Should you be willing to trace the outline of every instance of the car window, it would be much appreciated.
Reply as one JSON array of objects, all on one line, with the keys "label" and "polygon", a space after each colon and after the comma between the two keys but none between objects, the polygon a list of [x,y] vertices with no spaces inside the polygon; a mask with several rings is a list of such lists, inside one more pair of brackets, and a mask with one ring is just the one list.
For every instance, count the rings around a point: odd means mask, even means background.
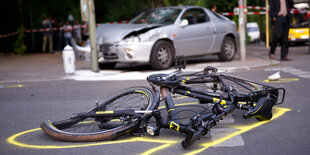
[{"label": "car window", "polygon": [[226,20],[224,17],[215,12],[211,12],[213,11],[210,12],[216,17],[221,20]]},{"label": "car window", "polygon": [[190,26],[192,24],[197,24],[207,22],[208,20],[207,16],[204,10],[200,9],[191,9],[189,10],[188,10],[182,15],[181,20],[186,19],[188,20]]},{"label": "car window", "polygon": [[181,9],[167,8],[163,8],[159,9],[149,10],[145,12],[143,12],[132,20],[132,21],[129,22],[132,24],[173,24],[180,13],[181,11]]}]

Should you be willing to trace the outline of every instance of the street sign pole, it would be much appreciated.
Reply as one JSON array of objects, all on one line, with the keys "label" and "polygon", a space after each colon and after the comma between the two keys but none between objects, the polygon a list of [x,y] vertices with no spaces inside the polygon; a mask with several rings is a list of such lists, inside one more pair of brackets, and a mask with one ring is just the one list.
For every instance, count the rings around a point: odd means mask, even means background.
[{"label": "street sign pole", "polygon": [[244,1],[247,1],[245,0],[239,0],[239,30],[240,38],[239,36],[240,42],[240,49],[241,57],[241,61],[245,61],[246,59],[246,31],[245,26],[246,22],[245,13],[244,14],[245,9],[243,8],[245,8]]},{"label": "street sign pole", "polygon": [[[309,27],[309,44],[308,42],[309,46],[309,55],[310,53],[310,17],[308,17]],[[310,0],[308,2],[309,7],[310,7]],[[310,8],[309,8],[308,12],[310,15]]]},{"label": "street sign pole", "polygon": [[268,0],[266,0],[266,8],[265,21],[266,35],[265,34],[266,40],[266,48],[269,49],[269,5]]},{"label": "street sign pole", "polygon": [[96,36],[96,30],[95,13],[94,0],[87,0],[87,9],[89,17],[88,16],[89,28],[89,35],[91,51],[91,68],[93,72],[97,72],[99,71],[98,64],[98,55],[97,51]]},{"label": "street sign pole", "polygon": [[87,4],[88,0],[80,0],[80,3],[81,7],[80,5],[81,9],[80,7],[81,11],[81,20],[84,22],[88,22],[88,13]]}]

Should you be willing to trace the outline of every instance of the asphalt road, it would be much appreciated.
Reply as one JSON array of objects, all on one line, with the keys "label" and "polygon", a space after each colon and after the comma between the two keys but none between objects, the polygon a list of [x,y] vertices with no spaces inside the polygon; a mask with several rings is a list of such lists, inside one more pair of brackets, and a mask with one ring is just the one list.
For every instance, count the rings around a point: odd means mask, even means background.
[{"label": "asphalt road", "polygon": [[[275,154],[286,154],[305,155],[310,153],[310,137],[309,130],[310,126],[309,103],[310,72],[309,63],[310,56],[307,51],[295,53],[293,47],[290,54],[293,62],[283,62],[279,65],[266,68],[228,73],[227,74],[234,75],[258,82],[264,82],[268,76],[280,70],[282,79],[280,82],[272,82],[264,83],[277,87],[282,87],[286,89],[286,96],[284,104],[277,106],[274,110],[274,119],[266,122],[260,122],[255,119],[250,119],[246,120],[242,118],[243,111],[236,111],[225,119],[209,133],[194,144],[190,149],[186,150],[182,149],[180,143],[186,137],[176,132],[163,129],[158,137],[147,136],[141,137],[125,136],[113,141],[106,141],[87,143],[79,143],[59,142],[48,137],[39,129],[39,124],[46,120],[57,120],[67,117],[76,112],[84,111],[94,106],[96,101],[100,101],[118,91],[133,86],[149,86],[145,80],[127,81],[81,81],[67,80],[15,83],[4,84],[0,90],[0,154],[46,154],[156,154],[243,154],[264,155]],[[196,102],[187,99],[179,99],[175,103],[183,103]],[[265,56],[265,53],[256,53]]]}]

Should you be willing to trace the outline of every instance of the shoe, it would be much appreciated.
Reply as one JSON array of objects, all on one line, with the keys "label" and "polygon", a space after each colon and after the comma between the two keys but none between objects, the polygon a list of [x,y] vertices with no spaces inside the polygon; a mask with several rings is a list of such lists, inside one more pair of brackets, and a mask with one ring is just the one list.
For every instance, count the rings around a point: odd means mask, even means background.
[{"label": "shoe", "polygon": [[291,61],[293,60],[287,57],[283,57],[285,58],[281,58],[281,61]]},{"label": "shoe", "polygon": [[269,54],[269,58],[271,59],[275,59],[275,55],[273,54]]}]

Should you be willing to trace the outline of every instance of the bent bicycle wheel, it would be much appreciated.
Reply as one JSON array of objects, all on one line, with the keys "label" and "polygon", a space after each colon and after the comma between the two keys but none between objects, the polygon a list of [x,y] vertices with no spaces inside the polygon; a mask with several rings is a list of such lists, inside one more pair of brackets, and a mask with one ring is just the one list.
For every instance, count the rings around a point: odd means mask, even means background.
[{"label": "bent bicycle wheel", "polygon": [[[72,117],[68,119],[60,121],[55,121],[53,122],[49,121],[43,122],[40,126],[45,133],[50,136],[58,140],[67,141],[78,142],[95,141],[111,139],[115,139],[119,136],[129,133],[135,130],[139,127],[139,122],[136,120],[127,120],[123,118],[127,116],[112,117],[114,116],[106,117],[98,117],[85,116],[81,117]],[[98,111],[102,112],[106,111],[107,112],[115,110],[133,109],[134,110],[152,110],[153,106],[153,102],[154,98],[153,91],[148,88],[140,87],[133,87],[121,91],[110,97],[97,106],[87,112],[94,112]]]}]

